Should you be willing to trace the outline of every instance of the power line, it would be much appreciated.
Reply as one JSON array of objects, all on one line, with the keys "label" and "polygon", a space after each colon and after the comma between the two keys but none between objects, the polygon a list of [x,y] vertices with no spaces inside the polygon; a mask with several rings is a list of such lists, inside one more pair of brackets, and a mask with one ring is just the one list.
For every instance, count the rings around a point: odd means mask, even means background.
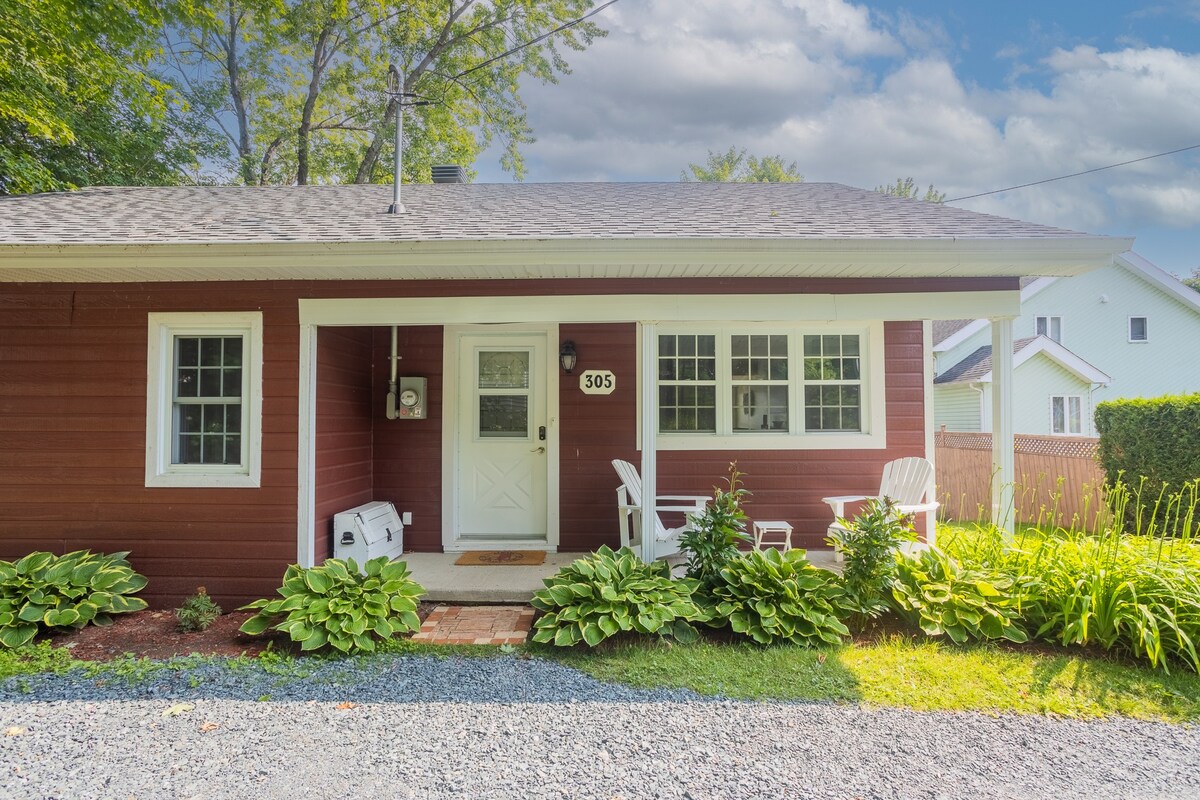
[{"label": "power line", "polygon": [[617,2],[617,0],[609,0],[609,1],[578,18],[568,22],[546,33],[479,64],[452,77],[451,80],[456,80],[505,58],[521,50],[538,43],[554,35],[581,23]]},{"label": "power line", "polygon": [[950,199],[943,202],[948,203],[985,196],[1048,183],[1098,172],[1118,167],[1175,154],[1200,148],[1200,144],[1194,145],[1109,165],[1060,176],[1004,188]]}]

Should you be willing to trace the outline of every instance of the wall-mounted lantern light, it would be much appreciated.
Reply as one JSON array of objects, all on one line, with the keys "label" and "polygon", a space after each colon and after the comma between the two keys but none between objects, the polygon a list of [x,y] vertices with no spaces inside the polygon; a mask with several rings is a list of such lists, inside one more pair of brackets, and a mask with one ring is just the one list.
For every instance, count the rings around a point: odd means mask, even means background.
[{"label": "wall-mounted lantern light", "polygon": [[567,340],[562,343],[560,351],[560,363],[562,368],[567,374],[571,374],[577,363],[577,356],[575,347],[575,343],[571,340]]}]

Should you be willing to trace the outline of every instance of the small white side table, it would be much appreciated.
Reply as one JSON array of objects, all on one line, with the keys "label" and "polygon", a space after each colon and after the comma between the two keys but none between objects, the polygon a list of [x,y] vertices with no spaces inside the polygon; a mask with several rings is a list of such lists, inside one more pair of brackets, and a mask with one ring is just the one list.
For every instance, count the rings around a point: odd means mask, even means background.
[{"label": "small white side table", "polygon": [[[785,521],[770,520],[772,521],[754,521],[752,525],[755,549],[761,550],[765,546],[781,546],[785,549],[792,549],[791,541],[793,526]],[[771,537],[770,541],[766,537]]]}]

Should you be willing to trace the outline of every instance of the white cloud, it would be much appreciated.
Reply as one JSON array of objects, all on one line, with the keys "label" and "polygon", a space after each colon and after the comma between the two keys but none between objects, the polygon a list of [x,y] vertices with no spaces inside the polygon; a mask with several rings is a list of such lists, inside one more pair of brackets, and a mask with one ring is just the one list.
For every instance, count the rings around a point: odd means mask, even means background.
[{"label": "white cloud", "polygon": [[[1029,50],[1006,52],[1038,69],[1037,88],[1013,84],[983,88],[957,74],[947,37],[937,24],[900,14],[889,19],[842,0],[658,0],[614,5],[603,21],[612,34],[570,59],[576,71],[557,86],[527,86],[524,94],[538,142],[528,149],[531,180],[675,180],[688,163],[733,145],[797,161],[807,178],[871,187],[910,175],[955,197],[1062,175],[1200,143],[1200,54],[1161,48],[1133,47],[1108,51],[1090,45],[1049,51],[1039,63]],[[1148,222],[1190,227],[1200,221],[1200,154],[1192,153],[962,203],[966,207],[1082,230],[1126,230]],[[484,178],[505,179],[482,163]]]}]

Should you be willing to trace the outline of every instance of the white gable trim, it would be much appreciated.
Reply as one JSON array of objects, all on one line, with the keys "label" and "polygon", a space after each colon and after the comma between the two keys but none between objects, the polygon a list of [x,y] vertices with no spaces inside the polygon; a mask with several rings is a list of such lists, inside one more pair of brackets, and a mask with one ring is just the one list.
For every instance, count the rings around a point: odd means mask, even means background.
[{"label": "white gable trim", "polygon": [[[975,319],[970,323],[946,338],[941,342],[935,343],[933,348],[934,352],[947,352],[962,343],[977,333],[986,329],[989,324],[989,319]],[[1040,277],[1021,290],[1021,303],[1023,304],[1057,281],[1057,277]]]},{"label": "white gable trim", "polygon": [[1144,258],[1131,251],[1116,258],[1117,263],[1181,302],[1194,311],[1200,314],[1200,293],[1192,289],[1173,276]]},{"label": "white gable trim", "polygon": [[[1015,355],[1013,365],[1015,370],[1038,354],[1043,353],[1056,363],[1082,380],[1094,384],[1107,385],[1112,378],[1060,344],[1045,336],[1038,336],[1035,340],[1027,345]],[[992,372],[990,371],[970,383],[990,383],[992,379]]]}]

